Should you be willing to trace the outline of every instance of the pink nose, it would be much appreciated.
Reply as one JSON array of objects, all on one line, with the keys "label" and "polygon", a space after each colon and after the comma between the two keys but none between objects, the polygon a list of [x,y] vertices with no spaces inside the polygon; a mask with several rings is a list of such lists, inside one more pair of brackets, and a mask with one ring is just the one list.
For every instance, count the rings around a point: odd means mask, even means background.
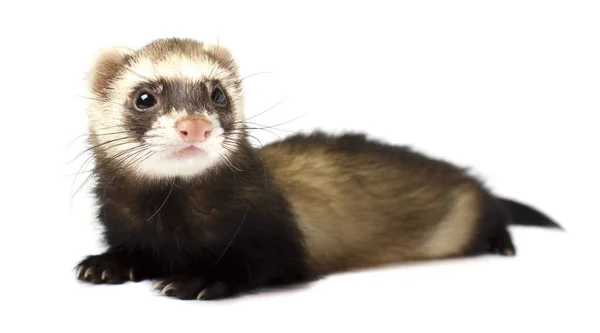
[{"label": "pink nose", "polygon": [[175,126],[182,139],[187,143],[193,143],[202,142],[206,140],[210,135],[212,131],[212,126],[211,122],[201,118],[190,118],[179,121]]}]

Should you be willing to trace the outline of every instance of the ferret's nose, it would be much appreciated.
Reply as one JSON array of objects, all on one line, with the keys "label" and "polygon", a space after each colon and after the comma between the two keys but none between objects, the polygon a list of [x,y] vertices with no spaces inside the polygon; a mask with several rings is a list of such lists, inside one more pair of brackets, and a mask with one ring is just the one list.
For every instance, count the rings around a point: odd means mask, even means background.
[{"label": "ferret's nose", "polygon": [[211,122],[201,118],[194,118],[192,119],[184,119],[178,122],[175,127],[178,132],[183,140],[187,143],[193,143],[202,142],[206,140],[210,135],[212,131],[212,126]]}]

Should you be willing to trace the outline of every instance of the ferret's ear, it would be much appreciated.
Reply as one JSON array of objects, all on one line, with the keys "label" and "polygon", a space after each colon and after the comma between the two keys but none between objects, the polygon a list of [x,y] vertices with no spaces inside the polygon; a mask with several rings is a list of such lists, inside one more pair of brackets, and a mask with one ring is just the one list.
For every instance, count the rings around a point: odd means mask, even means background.
[{"label": "ferret's ear", "polygon": [[222,45],[209,43],[204,42],[203,45],[204,50],[209,53],[213,55],[221,65],[228,68],[235,67],[235,62],[233,58],[232,54],[229,49]]},{"label": "ferret's ear", "polygon": [[116,76],[123,67],[128,58],[130,58],[134,52],[132,49],[125,47],[118,46],[116,47],[107,48],[98,52],[88,72],[88,86],[91,92],[101,97],[106,97],[111,85]]}]

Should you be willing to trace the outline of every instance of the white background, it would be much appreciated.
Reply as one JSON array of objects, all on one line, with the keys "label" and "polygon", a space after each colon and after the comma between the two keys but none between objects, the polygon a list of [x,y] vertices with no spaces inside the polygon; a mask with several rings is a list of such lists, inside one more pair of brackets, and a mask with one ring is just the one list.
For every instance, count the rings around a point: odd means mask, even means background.
[{"label": "white background", "polygon": [[[51,330],[91,332],[131,332],[314,331],[430,332],[457,330],[464,332],[548,331],[598,332],[598,199],[599,177],[597,116],[600,109],[600,9],[597,1],[409,1],[321,2],[148,1],[131,1],[3,3],[0,9],[0,92],[2,229],[0,233],[2,282],[0,332],[47,332]],[[493,257],[405,266],[332,276],[306,287],[211,303],[177,301],[152,294],[149,282],[116,286],[89,286],[76,282],[72,268],[82,256],[100,251],[90,198],[85,190],[70,198],[87,174],[73,177],[88,155],[68,164],[84,146],[83,138],[72,141],[86,131],[84,75],[94,55],[100,48],[117,45],[139,47],[155,38],[173,36],[206,39],[229,47],[238,59],[244,73],[270,72],[246,79],[249,117],[283,100],[281,104],[253,120],[268,126],[305,116],[277,128],[292,131],[357,129],[394,143],[413,145],[421,150],[472,168],[498,193],[532,204],[548,213],[567,228],[567,234],[529,227],[512,229],[519,255],[512,259]],[[254,133],[265,143],[278,137],[261,130]],[[275,130],[282,137],[289,132]]]}]

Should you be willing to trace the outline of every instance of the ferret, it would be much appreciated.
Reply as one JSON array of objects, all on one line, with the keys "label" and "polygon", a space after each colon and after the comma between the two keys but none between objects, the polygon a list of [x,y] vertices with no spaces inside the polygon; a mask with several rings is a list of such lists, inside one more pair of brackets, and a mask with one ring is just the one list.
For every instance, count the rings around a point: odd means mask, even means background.
[{"label": "ferret", "polygon": [[219,300],[256,292],[262,289],[304,284],[334,273],[363,270],[409,262],[494,254],[512,257],[517,253],[507,227],[514,224],[563,229],[560,225],[533,206],[495,195],[478,179],[463,168],[404,146],[388,144],[356,131],[332,135],[320,130],[304,134],[294,134],[260,148],[251,145],[244,110],[244,93],[238,65],[230,51],[222,45],[184,38],[155,39],[138,50],[120,46],[101,49],[88,72],[88,86],[92,96],[87,111],[89,122],[89,150],[93,153],[95,185],[92,190],[97,203],[97,218],[102,227],[106,251],[85,257],[75,266],[77,279],[95,284],[119,284],[129,281],[154,280],[153,289],[166,296],[184,300]]}]

